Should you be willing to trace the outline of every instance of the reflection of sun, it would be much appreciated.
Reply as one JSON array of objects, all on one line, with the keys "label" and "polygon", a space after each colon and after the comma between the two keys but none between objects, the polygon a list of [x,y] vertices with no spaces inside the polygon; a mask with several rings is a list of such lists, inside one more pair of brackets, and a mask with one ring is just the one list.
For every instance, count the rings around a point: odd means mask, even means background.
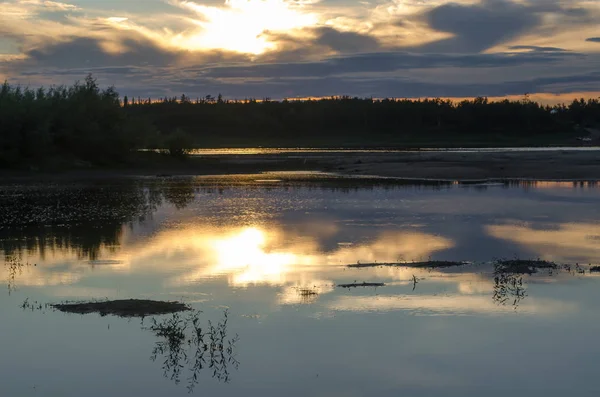
[{"label": "reflection of sun", "polygon": [[282,277],[287,272],[286,268],[294,262],[294,255],[285,253],[265,252],[266,237],[264,232],[256,228],[246,228],[240,232],[231,236],[228,238],[216,240],[213,245],[216,254],[217,262],[214,271],[217,273],[233,273],[234,284],[244,284],[268,280],[275,280]]},{"label": "reflection of sun", "polygon": [[314,15],[300,12],[297,4],[284,0],[226,0],[224,8],[200,5],[189,1],[181,1],[180,5],[197,13],[203,18],[195,22],[203,28],[200,33],[178,38],[182,47],[190,49],[221,49],[245,53],[259,54],[274,48],[275,44],[269,41],[265,36],[264,32],[283,32],[316,24],[316,19]]}]

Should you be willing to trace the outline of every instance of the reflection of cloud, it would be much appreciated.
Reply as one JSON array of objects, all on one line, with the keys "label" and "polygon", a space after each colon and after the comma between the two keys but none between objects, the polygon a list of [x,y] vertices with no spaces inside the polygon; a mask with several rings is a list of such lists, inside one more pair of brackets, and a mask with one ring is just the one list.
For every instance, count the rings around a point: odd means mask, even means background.
[{"label": "reflection of cloud", "polygon": [[[338,297],[329,304],[329,309],[344,311],[379,311],[410,310],[420,314],[446,314],[450,315],[465,314],[491,314],[503,312],[514,312],[514,307],[508,306],[496,305],[489,296],[475,296],[417,295],[415,296],[353,296],[344,296]],[[538,300],[530,298],[519,307],[519,312],[544,315],[554,315],[578,310],[575,304],[548,299]]]},{"label": "reflection of cloud", "polygon": [[487,231],[492,237],[508,240],[520,245],[536,253],[542,258],[566,263],[587,261],[591,258],[600,258],[600,237],[597,224],[561,224],[550,229],[536,229],[528,225],[495,225],[487,226]]},{"label": "reflection of cloud", "polygon": [[[337,266],[361,261],[365,262],[378,261],[397,261],[401,259],[416,259],[427,258],[433,253],[453,246],[451,241],[442,237],[414,232],[385,233],[373,242],[348,247],[342,246],[329,253],[322,252],[317,241],[304,238],[288,243],[281,236],[281,230],[263,230],[255,228],[247,228],[224,234],[210,234],[194,229],[178,230],[176,234],[179,242],[179,251],[192,253],[193,262],[187,261],[192,270],[171,280],[171,284],[190,284],[204,278],[216,277],[224,275],[228,277],[230,284],[240,286],[263,283],[275,285],[282,285],[292,282],[312,282],[315,273],[320,273]],[[167,247],[174,237],[171,231],[156,237],[157,241],[148,245],[152,247]],[[182,240],[188,243],[187,247],[181,247]],[[196,258],[204,258],[200,263]],[[161,248],[153,254],[159,254]],[[140,254],[132,254],[138,258]]]}]

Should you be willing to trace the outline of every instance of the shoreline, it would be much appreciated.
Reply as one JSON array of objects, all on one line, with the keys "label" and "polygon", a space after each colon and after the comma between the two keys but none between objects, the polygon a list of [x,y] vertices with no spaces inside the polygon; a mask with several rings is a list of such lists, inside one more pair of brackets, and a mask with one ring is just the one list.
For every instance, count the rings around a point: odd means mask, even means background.
[{"label": "shoreline", "polygon": [[142,164],[118,168],[83,168],[58,171],[45,171],[1,170],[0,182],[41,181],[55,182],[63,180],[89,179],[93,180],[124,177],[208,176],[252,174],[281,171],[318,171],[350,176],[406,180],[459,181],[528,180],[569,181],[600,180],[600,150],[578,150],[575,148],[537,151],[459,151],[377,152],[323,152],[240,154],[195,155],[183,162],[163,161],[157,157],[148,159]]}]

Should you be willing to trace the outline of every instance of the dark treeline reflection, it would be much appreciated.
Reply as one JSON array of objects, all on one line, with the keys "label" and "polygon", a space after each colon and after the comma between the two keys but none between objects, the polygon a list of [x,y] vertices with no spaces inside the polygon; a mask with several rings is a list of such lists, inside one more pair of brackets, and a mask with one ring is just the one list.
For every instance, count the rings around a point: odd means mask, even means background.
[{"label": "dark treeline reflection", "polygon": [[79,257],[94,260],[98,257],[101,247],[109,248],[119,246],[124,226],[143,221],[150,216],[164,203],[170,203],[180,210],[194,199],[195,186],[187,180],[156,180],[146,184],[142,181],[130,180],[117,183],[100,183],[88,185],[32,186],[6,186],[0,189],[0,248],[7,258],[20,255],[25,252],[38,252],[43,259],[47,251],[58,250],[74,250]]}]

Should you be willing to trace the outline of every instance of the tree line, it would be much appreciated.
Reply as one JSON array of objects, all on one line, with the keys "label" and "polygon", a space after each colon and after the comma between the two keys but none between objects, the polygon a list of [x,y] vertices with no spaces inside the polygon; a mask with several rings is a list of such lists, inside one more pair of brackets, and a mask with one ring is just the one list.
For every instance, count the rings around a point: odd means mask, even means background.
[{"label": "tree line", "polygon": [[576,137],[587,127],[597,128],[600,124],[600,103],[598,99],[576,100],[567,105],[546,106],[526,99],[495,101],[482,98],[459,101],[444,99],[384,99],[337,97],[313,100],[224,100],[222,96],[192,99],[184,95],[174,98],[148,99],[121,97],[113,86],[102,90],[93,77],[89,76],[82,82],[67,86],[33,89],[4,83],[0,88],[0,168],[25,163],[34,164],[46,159],[58,159],[67,163],[80,161],[95,165],[126,163],[136,149],[161,149],[175,157],[183,157],[191,147],[261,146],[403,147],[435,145],[456,146],[471,141],[494,143],[499,140],[519,142],[526,138],[542,143],[550,137]]}]

